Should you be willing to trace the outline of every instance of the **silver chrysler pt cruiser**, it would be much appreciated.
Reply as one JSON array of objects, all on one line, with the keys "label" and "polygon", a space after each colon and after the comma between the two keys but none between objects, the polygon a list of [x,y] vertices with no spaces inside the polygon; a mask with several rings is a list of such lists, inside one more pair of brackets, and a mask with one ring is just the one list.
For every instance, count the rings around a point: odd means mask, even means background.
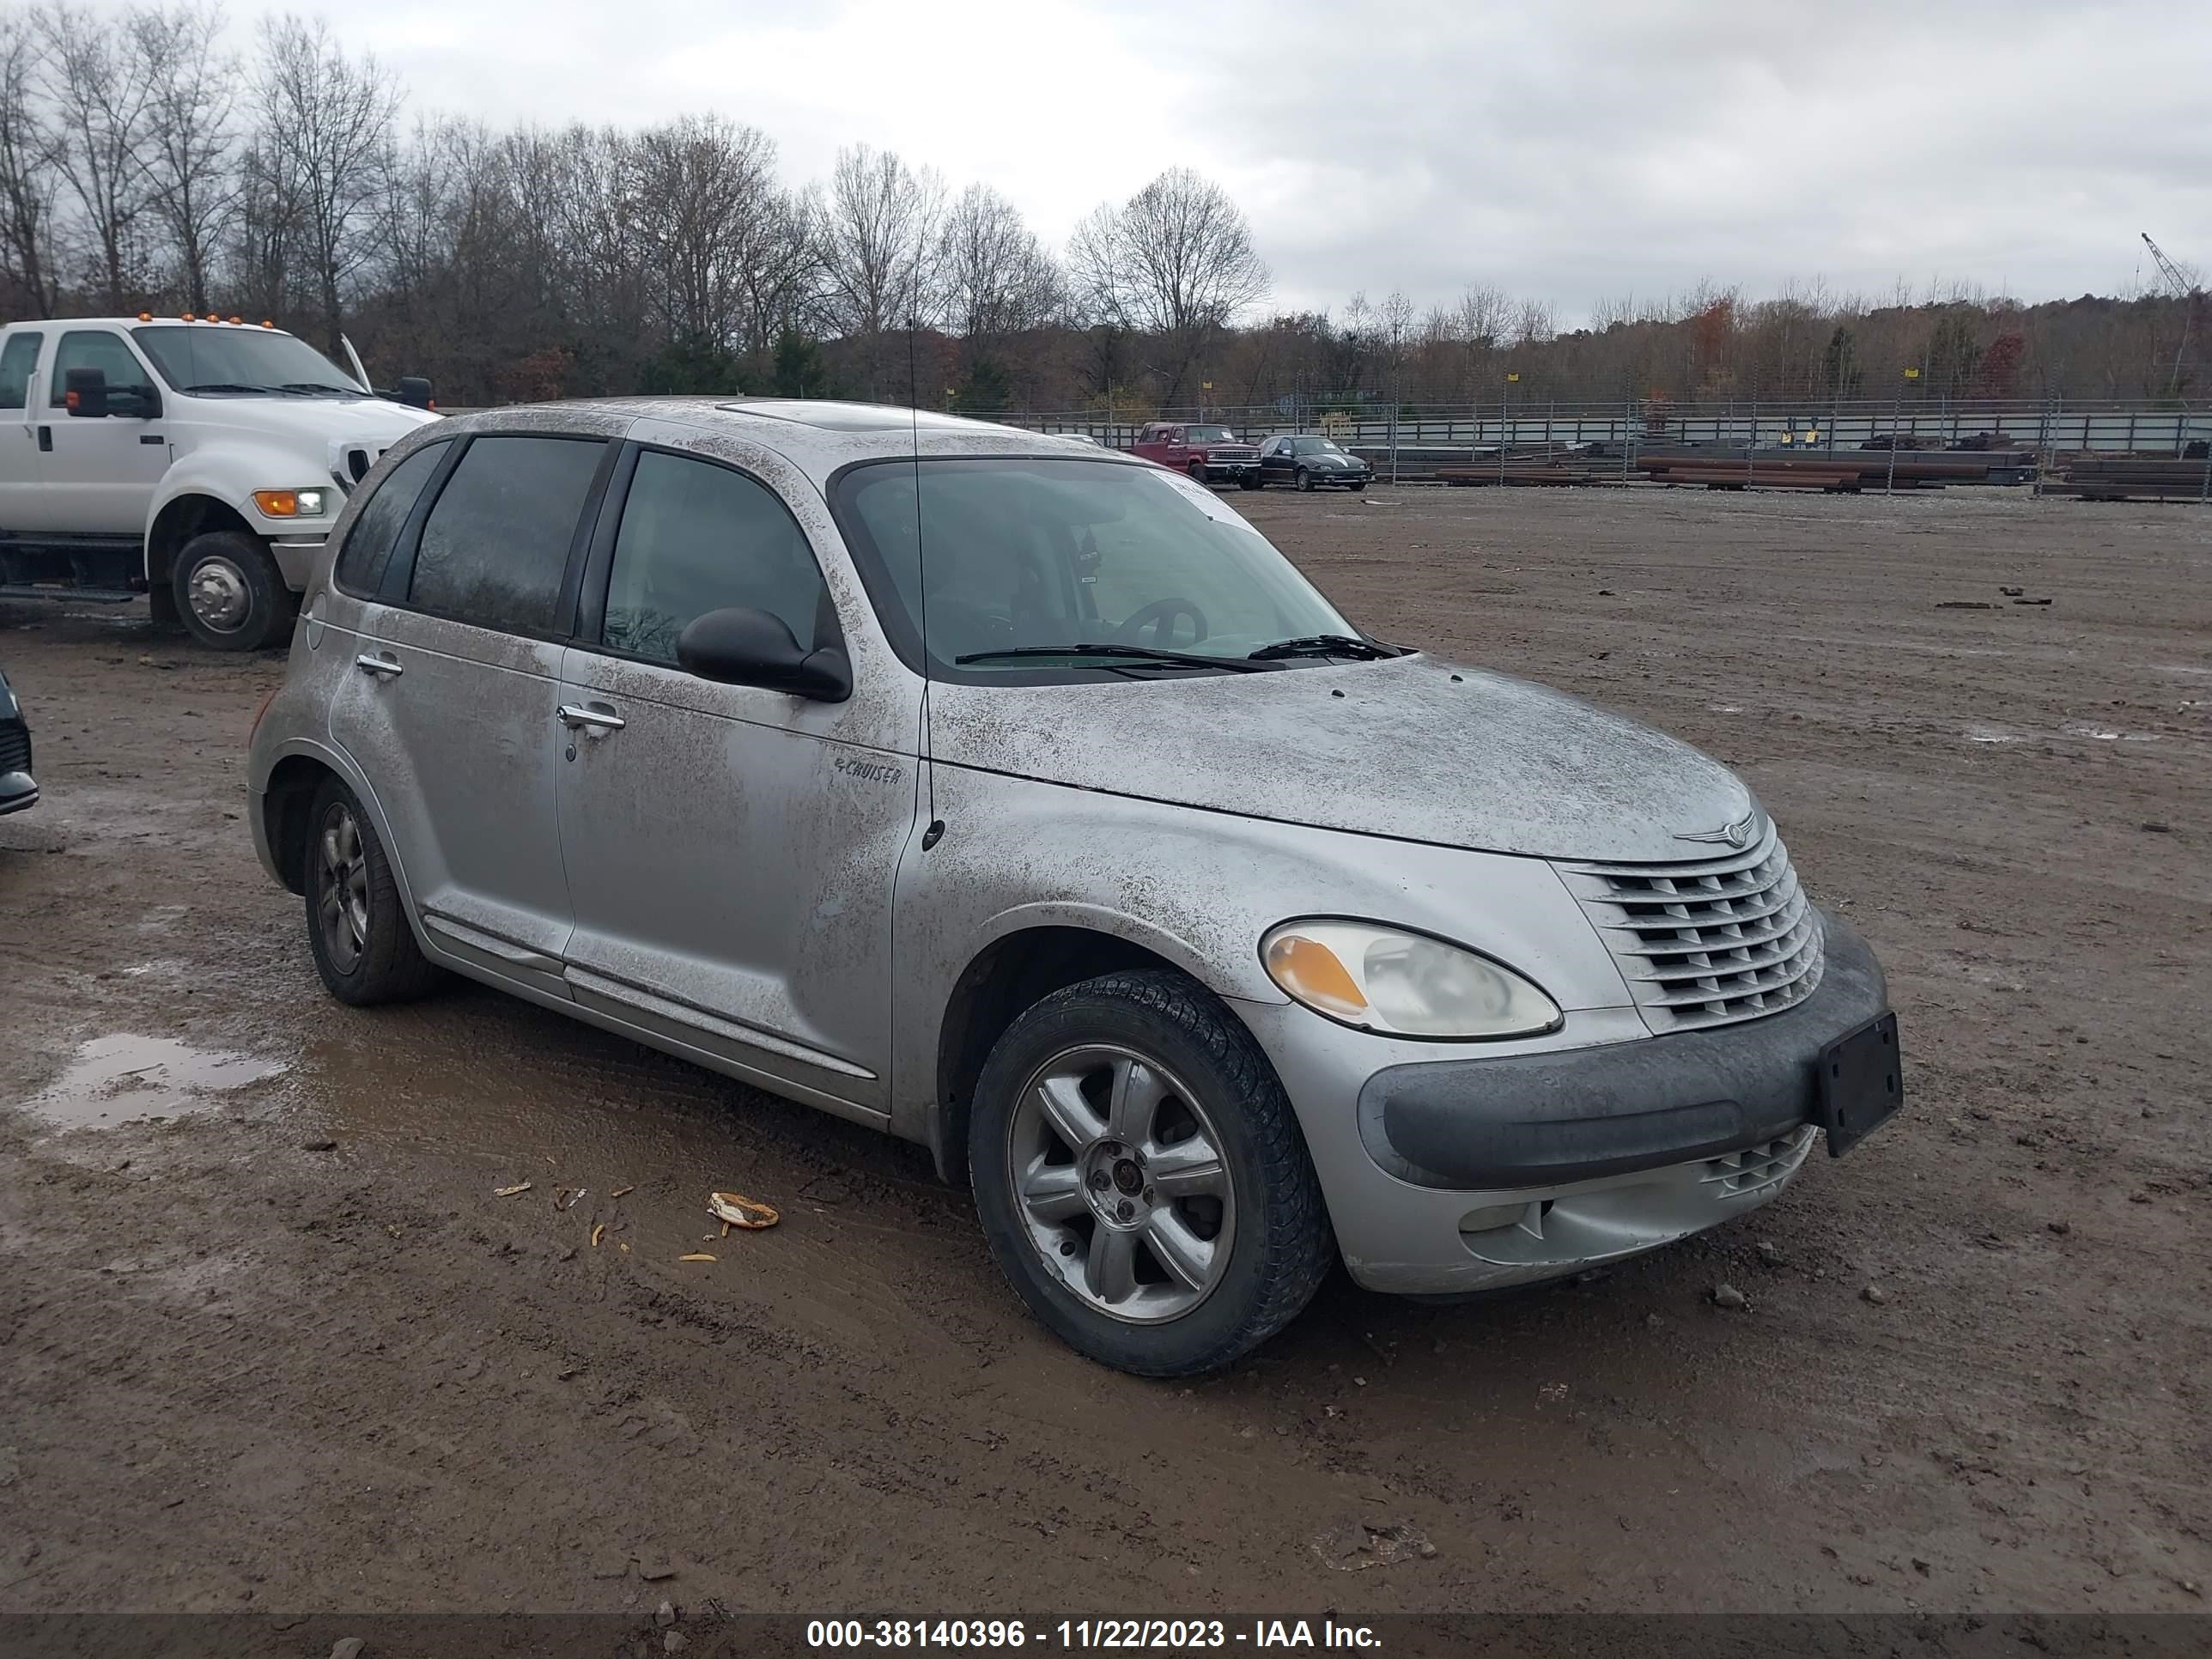
[{"label": "silver chrysler pt cruiser", "polygon": [[629,401],[501,410],[429,425],[397,443],[353,493],[308,588],[287,673],[252,738],[250,819],[263,864],[303,900],[311,951],[331,993],[356,1005],[418,995],[453,971],[929,1148],[946,1179],[969,1182],[996,1261],[1035,1316],[1087,1356],[1146,1376],[1189,1374],[1230,1363],[1297,1316],[1335,1260],[1375,1291],[1448,1297],[1560,1277],[1741,1216],[1783,1190],[1821,1137],[1838,1154],[1898,1108],[1902,1073],[1881,970],[1859,937],[1808,902],[1768,816],[1730,771],[1669,738],[1563,695],[1366,636],[1206,488],[1151,464],[987,424],[840,403]]}]

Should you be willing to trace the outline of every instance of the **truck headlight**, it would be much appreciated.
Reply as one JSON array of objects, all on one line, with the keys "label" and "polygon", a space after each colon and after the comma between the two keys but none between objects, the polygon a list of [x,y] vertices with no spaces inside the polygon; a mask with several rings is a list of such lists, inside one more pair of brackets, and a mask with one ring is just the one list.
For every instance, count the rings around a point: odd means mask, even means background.
[{"label": "truck headlight", "polygon": [[320,486],[290,489],[262,489],[252,492],[253,500],[260,511],[266,516],[276,518],[315,518],[322,516],[325,509],[329,492]]},{"label": "truck headlight", "polygon": [[1513,971],[1471,951],[1420,933],[1379,924],[1329,919],[1285,922],[1270,930],[1261,943],[1262,963],[1271,980],[1295,1001],[1339,1023],[1379,1033],[1424,1038],[1481,1039],[1534,1035],[1557,1027],[1561,1010],[1541,989]]}]

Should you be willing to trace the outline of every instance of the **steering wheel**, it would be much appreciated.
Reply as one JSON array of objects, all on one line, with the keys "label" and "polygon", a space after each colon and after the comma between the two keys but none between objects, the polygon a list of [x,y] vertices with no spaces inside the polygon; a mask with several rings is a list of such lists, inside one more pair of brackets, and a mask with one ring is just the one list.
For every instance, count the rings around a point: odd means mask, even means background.
[{"label": "steering wheel", "polygon": [[[1147,644],[1155,648],[1176,648],[1172,642],[1176,622],[1188,616],[1195,630],[1189,643],[1194,645],[1209,637],[1209,629],[1203,612],[1188,599],[1172,598],[1150,603],[1125,620],[1113,633],[1112,643]],[[1139,636],[1148,624],[1152,631],[1149,642]]]}]

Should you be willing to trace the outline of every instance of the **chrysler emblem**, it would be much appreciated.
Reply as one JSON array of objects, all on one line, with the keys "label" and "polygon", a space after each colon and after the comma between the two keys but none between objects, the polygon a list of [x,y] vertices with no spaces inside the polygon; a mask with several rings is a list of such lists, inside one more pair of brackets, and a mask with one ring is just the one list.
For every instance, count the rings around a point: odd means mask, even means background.
[{"label": "chrysler emblem", "polygon": [[1740,819],[1726,824],[1716,830],[1699,832],[1678,832],[1674,838],[1692,842],[1726,845],[1741,851],[1753,841],[1757,812],[1755,808]]}]

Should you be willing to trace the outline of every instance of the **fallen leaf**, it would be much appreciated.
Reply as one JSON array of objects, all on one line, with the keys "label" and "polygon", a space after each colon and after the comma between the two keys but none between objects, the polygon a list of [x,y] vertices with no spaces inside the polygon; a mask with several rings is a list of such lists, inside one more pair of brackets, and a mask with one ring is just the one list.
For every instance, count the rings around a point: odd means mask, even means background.
[{"label": "fallen leaf", "polygon": [[696,1252],[684,1255],[678,1259],[682,1261],[691,1262],[714,1262],[718,1259],[714,1255]]},{"label": "fallen leaf", "polygon": [[610,1194],[610,1199],[618,1199],[635,1190],[634,1186],[625,1185],[614,1189]]},{"label": "fallen leaf", "polygon": [[606,1224],[601,1223],[594,1225],[590,1234],[590,1242],[592,1248],[598,1249],[606,1231]]},{"label": "fallen leaf", "polygon": [[493,1190],[493,1195],[502,1198],[514,1196],[531,1190],[532,1183],[527,1180],[517,1184]]}]

